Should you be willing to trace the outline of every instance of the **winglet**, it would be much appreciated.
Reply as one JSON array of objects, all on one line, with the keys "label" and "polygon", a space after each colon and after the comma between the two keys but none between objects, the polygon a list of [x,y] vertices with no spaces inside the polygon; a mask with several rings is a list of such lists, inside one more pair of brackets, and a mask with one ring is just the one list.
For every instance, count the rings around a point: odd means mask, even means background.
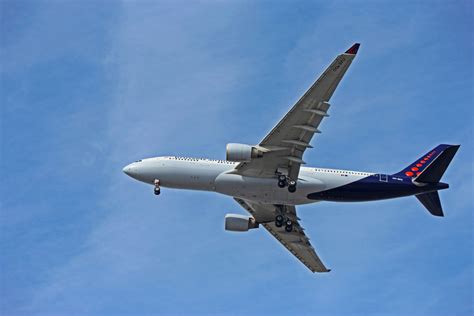
[{"label": "winglet", "polygon": [[353,46],[348,49],[345,53],[348,54],[353,54],[353,55],[357,54],[357,52],[360,46],[360,43],[355,43]]}]

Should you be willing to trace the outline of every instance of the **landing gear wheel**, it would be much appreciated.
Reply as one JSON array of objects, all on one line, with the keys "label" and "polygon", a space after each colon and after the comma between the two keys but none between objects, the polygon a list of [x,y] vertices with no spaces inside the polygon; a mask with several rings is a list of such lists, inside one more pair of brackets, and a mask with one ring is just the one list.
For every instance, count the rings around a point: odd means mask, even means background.
[{"label": "landing gear wheel", "polygon": [[290,185],[288,186],[288,190],[290,193],[294,193],[296,190],[296,185]]},{"label": "landing gear wheel", "polygon": [[161,191],[160,193],[160,180],[156,179],[154,181],[154,194],[156,195],[160,195]]},{"label": "landing gear wheel", "polygon": [[277,215],[275,219],[275,223],[276,227],[281,227],[283,226],[284,218],[282,215]]},{"label": "landing gear wheel", "polygon": [[291,221],[293,220],[287,219],[286,224],[285,222],[286,226],[292,226],[293,222]]},{"label": "landing gear wheel", "polygon": [[287,186],[288,185],[288,181],[287,176],[283,175],[279,175],[278,178],[278,187],[283,188]]},{"label": "landing gear wheel", "polygon": [[293,226],[291,225],[286,225],[285,227],[285,231],[288,232],[292,232],[293,228]]}]

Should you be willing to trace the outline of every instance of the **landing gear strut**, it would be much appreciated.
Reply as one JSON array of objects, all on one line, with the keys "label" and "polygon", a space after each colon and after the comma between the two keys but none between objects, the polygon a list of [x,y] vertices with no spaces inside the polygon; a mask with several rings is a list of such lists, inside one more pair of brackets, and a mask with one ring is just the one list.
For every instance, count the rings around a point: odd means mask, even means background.
[{"label": "landing gear strut", "polygon": [[154,194],[156,195],[160,195],[161,191],[160,190],[160,180],[156,179],[154,181]]}]

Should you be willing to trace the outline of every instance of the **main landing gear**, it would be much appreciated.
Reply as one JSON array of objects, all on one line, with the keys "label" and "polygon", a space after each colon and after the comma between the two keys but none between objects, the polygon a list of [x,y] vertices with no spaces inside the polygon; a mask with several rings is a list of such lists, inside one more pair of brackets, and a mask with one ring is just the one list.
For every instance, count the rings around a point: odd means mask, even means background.
[{"label": "main landing gear", "polygon": [[160,180],[156,179],[154,181],[154,194],[156,195],[160,195],[161,191],[160,193]]},{"label": "main landing gear", "polygon": [[287,186],[288,186],[288,190],[290,193],[294,193],[296,190],[296,181],[292,180],[290,180],[287,176],[283,175],[279,175],[278,178],[278,187],[283,188]]},{"label": "main landing gear", "polygon": [[292,180],[291,179],[288,183],[288,190],[290,193],[294,193],[296,190],[296,181]]},{"label": "main landing gear", "polygon": [[292,232],[293,228],[293,221],[288,218],[285,220],[284,216],[280,214],[278,215],[277,215],[275,219],[275,223],[276,227],[283,227],[281,226],[285,225],[285,231],[288,232]]},{"label": "main landing gear", "polygon": [[288,185],[287,177],[284,175],[279,175],[278,178],[278,187],[283,188]]}]

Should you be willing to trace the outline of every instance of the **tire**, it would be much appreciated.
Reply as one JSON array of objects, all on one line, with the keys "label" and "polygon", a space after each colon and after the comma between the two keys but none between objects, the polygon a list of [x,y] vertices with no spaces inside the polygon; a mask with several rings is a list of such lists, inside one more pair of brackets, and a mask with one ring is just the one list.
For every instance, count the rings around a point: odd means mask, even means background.
[{"label": "tire", "polygon": [[295,185],[291,186],[292,185],[288,186],[288,190],[290,193],[294,193],[296,190],[296,186]]},{"label": "tire", "polygon": [[155,189],[154,192],[155,195],[160,195],[161,192],[160,189]]},{"label": "tire", "polygon": [[285,218],[281,215],[277,215],[275,219],[277,221],[283,223],[284,219]]},{"label": "tire", "polygon": [[283,223],[278,221],[275,221],[275,226],[279,228],[283,226]]},{"label": "tire", "polygon": [[292,180],[288,182],[289,186],[296,186],[296,181]]},{"label": "tire", "polygon": [[284,181],[278,181],[278,187],[283,188],[287,185],[286,184]]},{"label": "tire", "polygon": [[288,219],[285,224],[287,225],[285,226],[292,226],[293,222],[292,221]]},{"label": "tire", "polygon": [[292,232],[293,228],[293,226],[291,225],[286,225],[285,227],[285,231],[288,232]]},{"label": "tire", "polygon": [[282,175],[281,175],[278,177],[279,181],[285,182],[287,178],[286,176]]}]

